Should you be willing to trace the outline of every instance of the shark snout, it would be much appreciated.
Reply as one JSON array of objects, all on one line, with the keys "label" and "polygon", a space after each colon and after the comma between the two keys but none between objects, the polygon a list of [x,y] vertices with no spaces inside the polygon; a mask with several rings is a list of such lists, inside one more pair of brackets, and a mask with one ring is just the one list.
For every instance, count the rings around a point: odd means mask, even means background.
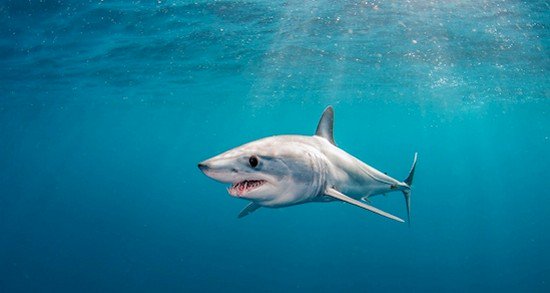
[{"label": "shark snout", "polygon": [[223,182],[235,182],[235,170],[231,164],[230,160],[221,160],[218,158],[211,158],[201,162],[197,165],[200,170],[207,176],[218,181]]},{"label": "shark snout", "polygon": [[208,171],[212,172],[217,171],[217,172],[222,171],[227,167],[226,164],[228,163],[214,157],[214,158],[207,159],[203,161],[198,163],[198,168],[203,172],[208,172]]},{"label": "shark snout", "polygon": [[198,168],[202,171],[204,172],[205,171],[209,169],[210,168],[209,165],[203,162],[202,162],[198,164]]}]

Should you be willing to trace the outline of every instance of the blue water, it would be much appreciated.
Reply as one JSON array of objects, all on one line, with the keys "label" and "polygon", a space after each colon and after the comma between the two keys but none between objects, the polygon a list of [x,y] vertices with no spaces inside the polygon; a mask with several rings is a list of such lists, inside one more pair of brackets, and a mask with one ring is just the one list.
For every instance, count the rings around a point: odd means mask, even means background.
[{"label": "blue water", "polygon": [[[548,1],[224,1],[135,1],[3,0],[0,5],[0,292],[297,292],[548,292],[550,288],[550,175],[550,18]],[[235,217],[246,202],[228,196],[225,186],[206,177],[195,167],[198,162],[250,140],[276,134],[313,134],[321,112],[328,104],[335,107],[335,141],[345,150],[397,179],[405,178],[416,150],[420,154],[412,197],[412,225],[400,224],[343,203],[310,204],[280,209],[261,209],[242,220]],[[393,193],[372,199],[375,206],[404,218],[406,214],[401,193]]]}]

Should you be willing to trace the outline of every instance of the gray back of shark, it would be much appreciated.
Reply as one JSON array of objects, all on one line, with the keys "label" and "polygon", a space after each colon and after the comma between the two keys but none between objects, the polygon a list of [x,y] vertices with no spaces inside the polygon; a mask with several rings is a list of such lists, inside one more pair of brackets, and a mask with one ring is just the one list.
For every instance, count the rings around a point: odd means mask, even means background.
[{"label": "gray back of shark", "polygon": [[330,105],[325,110],[318,124],[316,132],[314,136],[288,135],[273,136],[254,141],[230,150],[200,163],[199,168],[208,176],[218,181],[232,184],[228,190],[230,195],[251,201],[239,214],[239,219],[262,207],[276,208],[312,202],[328,202],[336,200],[346,202],[391,219],[402,222],[402,219],[371,206],[368,199],[372,196],[401,190],[405,198],[408,218],[410,223],[410,192],[418,154],[415,153],[413,164],[408,176],[404,181],[397,180],[368,165],[336,146],[333,135],[334,110]]}]

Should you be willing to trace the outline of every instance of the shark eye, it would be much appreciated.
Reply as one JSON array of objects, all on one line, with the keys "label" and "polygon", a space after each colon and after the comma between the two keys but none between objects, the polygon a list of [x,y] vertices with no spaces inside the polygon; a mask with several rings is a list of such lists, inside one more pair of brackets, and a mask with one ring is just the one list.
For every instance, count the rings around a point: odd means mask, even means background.
[{"label": "shark eye", "polygon": [[258,159],[257,157],[253,155],[253,157],[252,155],[249,159],[249,163],[251,167],[255,168],[258,164]]}]

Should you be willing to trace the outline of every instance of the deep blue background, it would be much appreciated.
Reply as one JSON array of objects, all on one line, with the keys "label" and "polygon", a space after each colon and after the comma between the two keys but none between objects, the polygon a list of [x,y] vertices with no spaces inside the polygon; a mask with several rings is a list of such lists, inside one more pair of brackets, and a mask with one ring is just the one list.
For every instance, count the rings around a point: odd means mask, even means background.
[{"label": "deep blue background", "polygon": [[[393,1],[245,1],[3,1],[0,9],[0,292],[166,291],[297,292],[432,291],[479,291],[542,292],[550,289],[550,200],[548,168],[550,164],[549,9],[547,1]],[[246,203],[228,196],[223,185],[206,178],[196,167],[196,163],[227,149],[264,136],[289,133],[312,134],[322,110],[331,103],[336,109],[335,138],[339,146],[371,165],[397,178],[405,178],[416,150],[420,155],[412,198],[412,228],[344,204],[311,204],[275,210],[261,210],[239,221],[235,216]],[[374,205],[404,218],[406,210],[400,193],[373,199]]]}]

